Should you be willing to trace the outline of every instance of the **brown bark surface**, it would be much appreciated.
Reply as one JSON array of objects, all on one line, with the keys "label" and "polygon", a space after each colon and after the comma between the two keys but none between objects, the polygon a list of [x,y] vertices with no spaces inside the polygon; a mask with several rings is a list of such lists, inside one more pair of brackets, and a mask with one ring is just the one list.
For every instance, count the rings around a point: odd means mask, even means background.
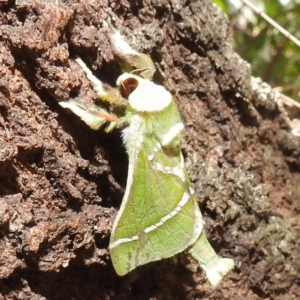
[{"label": "brown bark surface", "polygon": [[[266,85],[252,80],[250,66],[232,50],[227,17],[209,1],[157,0],[87,1],[0,1],[0,279],[0,299],[252,299],[300,299],[300,244],[299,221],[300,207],[299,138],[293,136],[285,115],[279,109],[274,92]],[[127,166],[127,158],[118,131],[108,134],[90,129],[78,118],[59,106],[56,100],[73,98],[85,101],[96,100],[96,96],[82,71],[73,60],[77,54],[92,68],[100,79],[112,85],[120,74],[120,70],[112,55],[102,24],[108,17],[136,50],[150,54],[161,70],[155,79],[173,93],[186,126],[183,151],[189,171],[206,223],[205,227],[209,240],[220,255],[235,258],[236,266],[215,290],[211,287],[200,268],[183,253],[174,258],[148,264],[123,277],[118,277],[113,269],[107,249],[111,227],[125,189]]]}]

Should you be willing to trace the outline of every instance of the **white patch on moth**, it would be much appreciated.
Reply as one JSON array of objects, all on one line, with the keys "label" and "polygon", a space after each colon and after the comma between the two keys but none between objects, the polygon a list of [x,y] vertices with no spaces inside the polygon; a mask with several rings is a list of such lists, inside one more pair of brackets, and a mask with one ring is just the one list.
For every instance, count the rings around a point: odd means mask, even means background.
[{"label": "white patch on moth", "polygon": [[152,152],[152,154],[149,154],[147,158],[149,160],[147,161],[152,161],[156,152]]},{"label": "white patch on moth", "polygon": [[124,128],[121,132],[121,135],[123,143],[127,151],[128,148],[128,144],[127,146],[128,141],[129,129],[129,127]]},{"label": "white patch on moth", "polygon": [[151,81],[147,79],[142,78],[133,74],[123,73],[117,80],[117,86],[119,87],[122,85],[123,81],[129,78],[134,78],[138,81],[138,85],[134,91],[128,96],[128,101],[131,107],[135,110],[141,112],[151,112],[160,111],[164,109],[169,106],[172,100],[172,95],[162,86],[158,85]]},{"label": "white patch on moth", "polygon": [[217,258],[217,259],[214,265],[208,267],[204,264],[200,264],[206,273],[206,275],[209,281],[213,287],[215,287],[220,283],[222,279],[228,272],[234,268],[234,261],[233,259],[225,258]]},{"label": "white patch on moth", "polygon": [[[159,227],[163,225],[165,222],[169,220],[181,211],[181,210],[184,206],[188,202],[190,198],[190,194],[185,192],[175,208],[175,209],[168,214],[163,217],[156,223],[148,227],[143,230],[144,233],[148,233],[155,230]],[[121,238],[110,244],[110,249],[114,248],[121,244],[138,240],[140,235],[136,235],[128,238]],[[202,229],[202,226],[201,229],[198,235],[198,237]]]},{"label": "white patch on moth", "polygon": [[121,135],[123,143],[127,150],[128,150],[128,141],[130,137],[131,136],[135,135],[136,137],[134,146],[138,148],[138,150],[141,146],[143,141],[143,136],[140,132],[140,120],[141,120],[140,116],[136,115],[130,119],[130,125],[132,126],[124,128],[121,132]]},{"label": "white patch on moth", "polygon": [[183,130],[184,126],[184,124],[180,122],[172,126],[169,130],[163,137],[161,143],[164,146],[169,145],[172,140]]},{"label": "white patch on moth", "polygon": [[189,190],[191,194],[192,195],[196,194],[195,193],[194,189],[190,187],[189,188]]},{"label": "white patch on moth", "polygon": [[154,148],[152,153],[147,156],[149,157],[147,157],[149,161],[152,161],[155,155],[161,148],[161,145],[158,141],[157,144]]},{"label": "white patch on moth", "polygon": [[180,178],[182,182],[185,182],[185,175],[181,166],[182,165],[178,165],[174,167],[165,166],[159,163],[155,163],[154,165],[153,163],[153,168],[162,172],[166,174],[172,174]]},{"label": "white patch on moth", "polygon": [[139,133],[136,140],[136,147],[140,148],[142,144],[144,139],[143,135]]},{"label": "white patch on moth", "polygon": [[180,163],[183,170],[185,169],[185,167],[184,159],[182,153],[183,152],[180,152],[180,160],[181,158]]}]

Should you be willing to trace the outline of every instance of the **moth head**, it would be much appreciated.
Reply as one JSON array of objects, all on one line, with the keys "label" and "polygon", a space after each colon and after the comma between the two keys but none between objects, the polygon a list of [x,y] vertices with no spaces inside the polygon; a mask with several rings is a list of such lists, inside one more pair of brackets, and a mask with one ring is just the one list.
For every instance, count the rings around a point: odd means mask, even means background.
[{"label": "moth head", "polygon": [[128,100],[129,106],[134,110],[138,112],[150,112],[161,111],[166,108],[171,104],[172,100],[172,95],[162,86],[158,85],[151,81],[147,79],[138,76],[131,73],[123,73],[117,80],[117,85],[120,90],[121,95]]}]

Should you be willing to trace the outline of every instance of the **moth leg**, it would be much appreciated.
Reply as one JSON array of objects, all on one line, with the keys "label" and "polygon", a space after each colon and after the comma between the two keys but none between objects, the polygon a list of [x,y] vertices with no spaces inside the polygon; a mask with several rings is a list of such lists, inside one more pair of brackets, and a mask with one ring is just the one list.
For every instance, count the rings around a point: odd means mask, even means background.
[{"label": "moth leg", "polygon": [[103,21],[103,25],[107,28],[107,36],[111,44],[113,53],[116,59],[119,63],[124,73],[132,73],[140,76],[147,79],[152,79],[155,72],[155,66],[150,56],[136,51],[125,41],[121,35],[109,22]]},{"label": "moth leg", "polygon": [[188,249],[188,253],[198,262],[201,267],[206,273],[208,279],[212,286],[217,286],[225,275],[232,269],[234,268],[234,260],[227,258],[222,258],[217,255],[212,247],[206,238],[205,234],[202,232],[197,241]]},{"label": "moth leg", "polygon": [[124,117],[120,118],[114,114],[96,105],[89,104],[79,101],[71,99],[67,101],[62,101],[58,103],[63,107],[69,109],[75,114],[81,118],[90,128],[94,130],[98,130],[104,124],[108,123],[108,125],[105,129],[106,133],[116,128],[120,128],[125,126],[127,121]]},{"label": "moth leg", "polygon": [[114,88],[109,85],[104,83],[97,78],[82,60],[81,58],[77,57],[75,60],[78,64],[83,70],[85,72],[86,76],[92,84],[94,89],[97,94],[98,98],[102,100],[103,101],[111,103],[117,106],[126,106],[126,101],[120,94],[119,90],[116,88]]},{"label": "moth leg", "polygon": [[[97,130],[104,124],[109,123],[105,130],[108,132],[115,128],[120,128],[125,126],[127,122],[125,117],[119,117],[106,109],[99,106],[71,99],[67,101],[62,101],[58,103],[63,107],[69,109],[78,116],[92,129]],[[126,105],[126,101],[121,95],[118,89],[112,87],[107,84],[102,83],[92,72],[78,56],[75,60],[83,70],[90,81],[99,98],[103,101],[108,102],[116,106],[125,107]]]}]

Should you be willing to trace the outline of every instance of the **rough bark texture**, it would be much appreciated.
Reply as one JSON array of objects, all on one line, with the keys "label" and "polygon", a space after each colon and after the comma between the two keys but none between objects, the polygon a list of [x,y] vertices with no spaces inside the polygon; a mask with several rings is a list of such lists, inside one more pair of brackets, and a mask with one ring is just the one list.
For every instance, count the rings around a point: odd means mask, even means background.
[{"label": "rough bark texture", "polygon": [[[263,84],[252,80],[250,67],[232,50],[227,17],[209,1],[157,0],[37,1],[1,1],[0,24],[0,280],[0,299],[282,299],[300,299],[300,285],[299,216],[300,212],[299,139],[292,135],[285,118],[274,99],[274,93]],[[111,227],[123,195],[126,181],[127,160],[118,131],[108,135],[101,131],[95,132],[57,104],[57,99],[75,98],[84,101],[96,100],[95,95],[82,71],[72,59],[78,54],[94,70],[97,76],[112,85],[121,71],[114,60],[101,23],[109,18],[136,50],[150,54],[161,70],[156,79],[175,95],[186,128],[183,151],[206,223],[206,233],[219,255],[235,258],[236,267],[216,289],[211,288],[200,268],[183,253],[174,258],[153,263],[141,267],[124,277],[118,277],[113,270],[107,249]]]}]

